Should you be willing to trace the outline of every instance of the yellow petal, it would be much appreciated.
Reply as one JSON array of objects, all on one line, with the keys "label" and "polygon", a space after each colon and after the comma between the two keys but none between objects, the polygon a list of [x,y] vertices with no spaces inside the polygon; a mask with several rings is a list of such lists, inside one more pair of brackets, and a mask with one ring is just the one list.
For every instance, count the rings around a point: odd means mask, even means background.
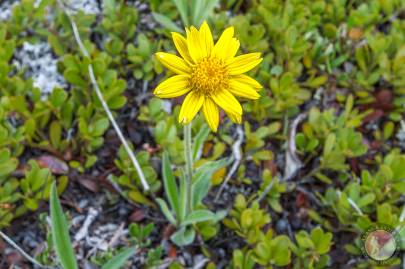
[{"label": "yellow petal", "polygon": [[189,63],[193,63],[193,61],[189,53],[186,39],[180,34],[175,32],[172,32],[172,38],[176,48],[179,53],[183,59],[189,62]]},{"label": "yellow petal", "polygon": [[191,69],[187,62],[181,58],[175,55],[167,53],[161,52],[157,52],[156,55],[157,59],[167,68],[177,74],[187,74],[191,73]]},{"label": "yellow petal", "polygon": [[259,53],[252,53],[243,55],[234,58],[229,62],[227,66],[229,74],[232,75],[238,75],[249,71],[259,64],[263,59],[261,58],[261,54]]},{"label": "yellow petal", "polygon": [[191,57],[196,64],[198,62],[206,56],[206,48],[201,46],[205,43],[203,43],[200,37],[200,34],[198,30],[193,26],[192,26],[187,33],[187,39],[188,49]]},{"label": "yellow petal", "polygon": [[200,109],[203,104],[204,100],[204,96],[195,92],[196,91],[191,91],[185,98],[180,110],[179,118],[179,122],[184,124],[188,124],[195,116]]},{"label": "yellow petal", "polygon": [[180,96],[185,94],[191,90],[191,88],[189,84],[189,76],[185,75],[177,75],[167,79],[158,85],[154,91],[154,93],[157,97],[164,98],[172,98]]},{"label": "yellow petal", "polygon": [[246,84],[238,82],[238,81],[231,79],[229,84],[229,88],[228,90],[234,95],[250,99],[258,99],[260,96],[256,90],[250,86]]},{"label": "yellow petal", "polygon": [[242,74],[242,75],[233,76],[231,79],[250,86],[256,89],[260,89],[263,88],[261,84],[254,79],[246,75]]},{"label": "yellow petal", "polygon": [[222,89],[217,91],[211,96],[215,103],[227,112],[230,112],[234,114],[242,115],[242,108],[239,102],[229,91],[225,89]]},{"label": "yellow petal", "polygon": [[222,58],[226,61],[232,59],[236,54],[240,46],[240,43],[238,39],[234,38],[232,38],[228,44],[228,46],[226,50],[226,55]]},{"label": "yellow petal", "polygon": [[206,21],[204,21],[200,28],[199,32],[200,36],[201,48],[203,52],[204,57],[209,57],[214,46],[214,44],[212,34],[210,29],[209,26]]},{"label": "yellow petal", "polygon": [[217,106],[211,98],[207,97],[206,97],[204,101],[203,108],[203,112],[206,120],[209,126],[213,132],[216,132],[219,124],[219,111]]},{"label": "yellow petal", "polygon": [[225,111],[225,112],[229,118],[230,118],[232,122],[239,124],[243,123],[242,122],[242,116],[238,114],[234,114],[230,112]]},{"label": "yellow petal", "polygon": [[[225,60],[227,60],[228,52],[228,48],[233,39],[234,29],[234,27],[228,27],[228,28],[224,30],[219,39],[215,45],[212,52],[212,56],[215,57]],[[235,46],[235,42],[233,45]]]}]

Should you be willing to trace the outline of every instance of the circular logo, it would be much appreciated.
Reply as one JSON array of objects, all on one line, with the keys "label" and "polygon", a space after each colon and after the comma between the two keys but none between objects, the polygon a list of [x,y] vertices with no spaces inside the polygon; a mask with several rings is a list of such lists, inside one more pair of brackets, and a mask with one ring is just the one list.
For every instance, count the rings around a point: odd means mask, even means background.
[{"label": "circular logo", "polygon": [[398,244],[396,231],[391,227],[384,225],[379,224],[371,227],[364,233],[362,237],[363,245],[363,251],[366,256],[371,259],[375,262],[379,264],[383,264],[388,262],[394,256],[397,249]]}]

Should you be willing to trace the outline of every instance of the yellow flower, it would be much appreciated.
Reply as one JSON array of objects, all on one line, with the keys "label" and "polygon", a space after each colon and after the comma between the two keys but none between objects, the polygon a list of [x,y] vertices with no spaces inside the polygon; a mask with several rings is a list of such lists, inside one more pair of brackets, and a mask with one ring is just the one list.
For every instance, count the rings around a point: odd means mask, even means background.
[{"label": "yellow flower", "polygon": [[236,123],[241,123],[242,107],[239,102],[234,96],[238,96],[250,99],[256,99],[260,97],[257,91],[263,87],[255,80],[243,74],[258,65],[262,60],[260,53],[253,53],[235,56],[240,46],[239,41],[233,37],[235,28],[229,27],[224,31],[215,45],[208,23],[204,22],[198,31],[193,25],[190,29],[186,29],[186,38],[178,33],[172,33],[174,44],[181,57],[172,54],[161,52],[156,53],[157,59],[167,68],[176,74],[159,84],[153,93],[160,98],[172,98],[187,94],[181,107],[179,118],[180,123],[187,124],[192,120],[201,108],[208,124],[215,133],[219,123],[219,111],[218,106],[223,109],[232,121]]}]

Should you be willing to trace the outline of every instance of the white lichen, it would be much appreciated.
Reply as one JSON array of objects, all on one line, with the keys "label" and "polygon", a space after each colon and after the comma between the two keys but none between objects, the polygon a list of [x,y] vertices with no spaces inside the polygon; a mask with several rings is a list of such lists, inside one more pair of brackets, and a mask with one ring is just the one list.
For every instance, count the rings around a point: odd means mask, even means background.
[{"label": "white lichen", "polygon": [[44,95],[52,92],[55,87],[59,87],[63,88],[66,87],[66,82],[61,74],[57,71],[57,60],[53,53],[51,48],[47,42],[40,42],[36,44],[25,42],[21,48],[17,49],[14,54],[13,64],[20,70],[24,70],[26,78],[32,78],[34,82],[34,86],[39,88]]}]

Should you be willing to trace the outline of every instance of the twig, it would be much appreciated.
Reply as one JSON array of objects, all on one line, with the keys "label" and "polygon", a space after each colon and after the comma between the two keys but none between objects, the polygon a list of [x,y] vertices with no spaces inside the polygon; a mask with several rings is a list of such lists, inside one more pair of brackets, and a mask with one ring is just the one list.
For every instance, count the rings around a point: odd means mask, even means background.
[{"label": "twig", "polygon": [[[302,113],[295,118],[291,125],[289,132],[287,144],[286,159],[284,175],[281,181],[286,181],[293,177],[303,165],[296,153],[296,146],[295,142],[296,130],[300,122],[306,117],[306,113]],[[264,190],[256,201],[259,202],[266,197],[266,196],[271,190],[276,180],[278,181],[278,178],[274,179]],[[287,121],[285,123],[287,126]]]},{"label": "twig", "polygon": [[[88,66],[88,71],[91,82],[99,100],[101,103],[108,117],[124,147],[134,166],[138,174],[145,191],[148,191],[150,187],[146,180],[143,172],[133,152],[129,146],[127,141],[122,132],[120,128],[116,122],[102,94],[95,77],[93,67],[90,62]],[[81,39],[79,33],[77,26],[70,13],[65,7],[62,0],[57,0],[62,9],[69,19],[71,24],[75,39],[80,49],[80,50],[84,57],[91,58]]]},{"label": "twig", "polygon": [[207,264],[209,261],[209,259],[205,258],[204,258],[201,260],[193,266],[193,269],[200,269],[204,267],[206,263]]},{"label": "twig", "polygon": [[166,258],[158,265],[150,267],[152,269],[165,269],[167,268],[173,263],[174,259],[172,258]]},{"label": "twig", "polygon": [[125,222],[121,223],[119,227],[112,237],[108,243],[108,245],[110,248],[114,246],[117,242],[119,238],[123,235],[124,227],[125,227],[125,223],[123,223]]},{"label": "twig", "polygon": [[312,193],[303,187],[301,186],[297,186],[296,189],[301,192],[308,196],[310,199],[311,200],[320,207],[322,207],[322,204],[316,196]]},{"label": "twig", "polygon": [[92,207],[90,207],[89,210],[88,214],[82,226],[78,232],[76,234],[74,238],[76,242],[80,241],[88,235],[88,231],[90,226],[94,221],[99,214],[99,211],[95,209]]},{"label": "twig", "polygon": [[22,256],[24,256],[27,260],[41,268],[52,268],[41,264],[27,253],[21,248],[9,237],[1,231],[0,232],[0,236],[8,243],[14,248],[20,252]]},{"label": "twig", "polygon": [[[399,223],[400,223],[395,229],[396,232],[399,233],[400,233],[401,229],[405,229],[405,225],[401,225],[402,223],[405,219],[405,205],[404,205],[400,216],[399,219]],[[405,260],[404,261],[405,263]]]},{"label": "twig", "polygon": [[[349,197],[347,197],[347,199],[352,208],[356,210],[355,211],[360,215],[363,215],[363,213],[356,203]],[[339,197],[341,196],[341,192],[339,190],[337,193]]]},{"label": "twig", "polygon": [[267,195],[271,190],[275,182],[277,181],[278,184],[278,177],[275,177],[267,186],[264,190],[260,195],[256,201],[256,202],[260,203]]},{"label": "twig", "polygon": [[405,206],[404,204],[399,220],[399,222],[403,222],[405,219]]},{"label": "twig", "polygon": [[221,194],[227,183],[236,171],[242,159],[242,155],[240,147],[243,141],[244,137],[244,133],[240,125],[238,125],[236,130],[237,132],[238,137],[232,148],[233,154],[234,162],[224,181],[221,186],[216,195],[214,202],[216,202],[219,198]]},{"label": "twig", "polygon": [[286,160],[284,172],[284,176],[281,181],[286,181],[292,178],[298,171],[303,165],[296,153],[296,145],[295,140],[296,132],[298,125],[307,115],[306,113],[301,113],[303,114],[298,115],[293,121],[290,128],[289,133],[287,144]]}]

